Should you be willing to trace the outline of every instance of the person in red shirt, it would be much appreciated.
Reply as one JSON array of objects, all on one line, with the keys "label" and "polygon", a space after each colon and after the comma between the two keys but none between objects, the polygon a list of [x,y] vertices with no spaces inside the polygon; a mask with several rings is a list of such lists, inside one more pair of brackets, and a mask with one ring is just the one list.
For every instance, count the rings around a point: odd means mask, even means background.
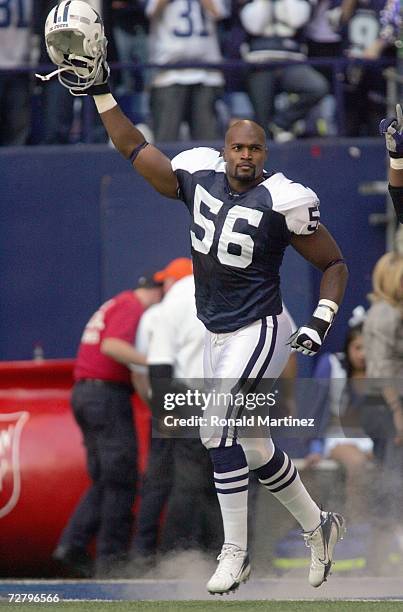
[{"label": "person in red shirt", "polygon": [[[137,445],[132,413],[131,396],[133,389],[131,384],[129,366],[145,364],[145,357],[132,346],[139,321],[145,309],[161,300],[162,294],[162,284],[151,275],[141,277],[135,290],[124,291],[104,303],[89,320],[82,335],[74,372],[75,383],[73,389],[71,403],[75,418],[82,432],[87,455],[87,467],[92,483],[79,502],[62,534],[57,547],[52,555],[54,559],[81,576],[104,576],[119,569],[125,560],[132,527],[132,513],[137,477]],[[96,537],[96,556],[95,567],[86,547]]]}]

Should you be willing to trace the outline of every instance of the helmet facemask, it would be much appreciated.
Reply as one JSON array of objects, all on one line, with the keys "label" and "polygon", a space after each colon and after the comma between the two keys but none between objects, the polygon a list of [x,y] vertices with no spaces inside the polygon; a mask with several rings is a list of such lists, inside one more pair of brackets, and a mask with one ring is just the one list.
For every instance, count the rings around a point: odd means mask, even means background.
[{"label": "helmet facemask", "polygon": [[61,31],[50,34],[46,40],[47,47],[49,56],[62,60],[57,62],[60,68],[57,72],[59,81],[62,85],[69,89],[73,95],[85,95],[85,90],[92,86],[97,80],[99,85],[102,81],[103,62],[106,58],[106,46],[107,42],[105,38],[98,40],[94,55],[88,56],[85,51],[85,40],[82,32],[72,31]]}]

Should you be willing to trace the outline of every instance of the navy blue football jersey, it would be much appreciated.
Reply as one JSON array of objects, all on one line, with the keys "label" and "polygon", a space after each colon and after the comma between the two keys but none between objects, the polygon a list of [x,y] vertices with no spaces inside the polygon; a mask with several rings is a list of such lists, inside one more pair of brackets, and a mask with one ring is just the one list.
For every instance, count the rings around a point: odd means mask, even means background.
[{"label": "navy blue football jersey", "polygon": [[319,223],[318,196],[311,190],[286,178],[282,173],[275,173],[253,188],[243,193],[231,193],[225,172],[225,162],[218,151],[208,148],[196,148],[181,153],[172,160],[172,167],[177,176],[179,184],[179,197],[186,203],[192,218],[190,230],[194,270],[197,313],[208,330],[217,334],[234,331],[266,316],[280,314],[282,310],[279,272],[285,250],[293,233],[306,234],[315,232]]}]

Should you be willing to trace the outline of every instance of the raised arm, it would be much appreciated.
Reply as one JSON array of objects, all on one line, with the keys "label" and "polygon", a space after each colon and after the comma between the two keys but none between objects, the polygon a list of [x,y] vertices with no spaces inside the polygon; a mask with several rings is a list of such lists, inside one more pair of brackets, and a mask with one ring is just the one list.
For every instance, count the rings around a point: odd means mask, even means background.
[{"label": "raised arm", "polygon": [[115,147],[127,160],[131,160],[134,168],[160,193],[171,198],[177,198],[178,185],[176,176],[172,169],[170,159],[157,148],[151,144],[147,144],[144,136],[141,131],[137,129],[122,111],[110,92],[94,96],[95,103],[105,128]]},{"label": "raised arm", "polygon": [[389,169],[388,173],[389,183],[389,191],[395,209],[396,215],[400,223],[403,223],[403,114],[401,104],[396,105],[396,117],[383,119],[380,124],[380,133],[385,136],[386,147],[389,155]]},{"label": "raised arm", "polygon": [[65,86],[73,96],[90,95],[94,97],[95,104],[108,134],[116,148],[155,189],[167,197],[176,198],[178,186],[176,176],[172,169],[169,158],[155,147],[147,143],[144,136],[123,113],[110,92],[108,81],[110,71],[106,59],[107,42],[104,32],[102,21],[94,9],[84,3],[76,3],[73,14],[67,3],[62,15],[58,16],[59,3],[51,11],[46,21],[45,30],[45,38],[49,57],[58,69],[47,75],[35,75],[42,80],[46,81],[57,75],[61,84]]}]

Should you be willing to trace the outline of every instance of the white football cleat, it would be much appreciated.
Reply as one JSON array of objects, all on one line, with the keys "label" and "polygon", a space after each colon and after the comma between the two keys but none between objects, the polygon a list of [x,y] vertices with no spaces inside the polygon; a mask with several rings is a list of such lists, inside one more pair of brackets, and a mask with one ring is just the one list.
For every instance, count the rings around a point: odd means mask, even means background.
[{"label": "white football cleat", "polygon": [[321,512],[322,517],[320,525],[314,530],[303,534],[306,546],[311,548],[311,562],[309,574],[309,583],[314,587],[318,587],[327,580],[333,561],[333,551],[335,546],[338,541],[343,539],[343,536],[346,530],[345,525],[345,520],[341,514],[329,512]]},{"label": "white football cleat", "polygon": [[249,577],[250,573],[250,568],[248,552],[233,544],[224,543],[220,555],[216,558],[219,562],[217,569],[207,584],[207,590],[212,594],[219,594],[228,593],[237,589],[241,583],[246,581]]}]

